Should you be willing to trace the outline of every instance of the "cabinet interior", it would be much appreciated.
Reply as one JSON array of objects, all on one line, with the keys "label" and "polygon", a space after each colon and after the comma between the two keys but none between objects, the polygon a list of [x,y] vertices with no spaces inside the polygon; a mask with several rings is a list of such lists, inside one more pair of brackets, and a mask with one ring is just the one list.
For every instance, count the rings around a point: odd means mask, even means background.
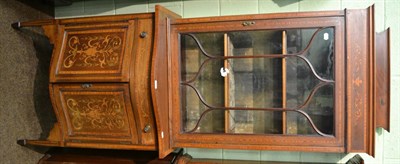
[{"label": "cabinet interior", "polygon": [[180,53],[180,76],[182,133],[219,133],[242,134],[274,134],[297,135],[315,135],[330,136],[334,135],[334,47],[334,27],[323,28],[268,30],[220,32],[190,33],[180,35],[181,48]]}]

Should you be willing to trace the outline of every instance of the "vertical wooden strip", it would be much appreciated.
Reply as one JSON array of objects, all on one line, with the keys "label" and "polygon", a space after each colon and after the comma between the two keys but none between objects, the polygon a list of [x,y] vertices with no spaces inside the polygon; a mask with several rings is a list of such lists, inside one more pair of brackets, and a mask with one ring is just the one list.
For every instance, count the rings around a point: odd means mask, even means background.
[{"label": "vertical wooden strip", "polygon": [[376,67],[375,63],[376,59],[375,42],[375,9],[375,5],[371,5],[367,10],[368,10],[368,19],[369,45],[369,73],[370,71],[369,78],[369,95],[370,93],[369,101],[369,105],[370,105],[367,109],[369,114],[368,139],[368,149],[367,153],[371,155],[371,156],[375,156],[375,128],[376,122],[375,115],[376,117],[375,108],[375,101],[373,101],[377,98],[375,97],[376,93],[375,87],[375,83],[374,79],[376,79],[375,69]]},{"label": "vertical wooden strip", "polygon": [[376,35],[376,71],[376,76],[375,81],[376,85],[375,87],[376,93],[375,102],[376,108],[375,106],[376,114],[376,126],[381,127],[385,129],[390,132],[390,29],[388,29]]},{"label": "vertical wooden strip", "polygon": [[[286,80],[287,82],[286,75],[286,58],[282,58],[282,108],[286,108],[286,98],[287,100],[286,93]],[[287,42],[286,31],[282,31],[282,54],[287,54]],[[282,133],[285,134],[286,134],[287,124],[287,120],[286,111],[283,111],[282,114]]]},{"label": "vertical wooden strip", "polygon": [[[153,25],[152,19],[138,19],[136,25],[135,35],[133,36],[135,39],[134,50],[132,54],[135,54],[131,63],[130,78],[130,92],[132,105],[135,112],[135,119],[137,123],[138,129],[138,134],[140,143],[146,145],[154,145],[156,141],[155,136],[155,129],[156,129],[153,115],[151,99],[150,86],[151,82],[149,77],[151,61],[151,52],[153,33],[152,29]],[[142,38],[140,36],[141,32],[146,32],[147,36]],[[146,132],[143,130],[146,126],[150,126],[150,130]]]},{"label": "vertical wooden strip", "polygon": [[[229,76],[226,76],[224,79],[224,103],[225,107],[228,107],[229,105]],[[229,133],[230,131],[230,115],[229,110],[225,110],[225,133]],[[224,56],[228,56],[228,40],[229,42],[227,33],[225,33],[224,36]],[[228,68],[228,65],[227,60],[224,60],[224,68]]]},{"label": "vertical wooden strip", "polygon": [[153,103],[155,119],[156,120],[158,143],[159,158],[163,158],[173,151],[173,150],[170,138],[170,122],[171,122],[169,114],[172,109],[171,106],[171,95],[170,90],[171,80],[168,75],[170,75],[171,69],[169,61],[171,53],[170,55],[169,51],[171,51],[169,44],[171,44],[171,40],[169,40],[170,26],[170,21],[174,21],[176,19],[181,17],[161,6],[157,5],[155,8],[154,44],[152,60],[151,77],[151,91]]}]

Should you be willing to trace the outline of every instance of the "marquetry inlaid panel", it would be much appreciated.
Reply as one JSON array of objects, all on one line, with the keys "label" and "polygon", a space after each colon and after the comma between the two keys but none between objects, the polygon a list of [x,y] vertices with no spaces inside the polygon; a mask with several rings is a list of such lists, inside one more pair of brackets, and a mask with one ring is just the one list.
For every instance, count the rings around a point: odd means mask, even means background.
[{"label": "marquetry inlaid panel", "polygon": [[67,137],[106,137],[131,138],[136,132],[136,127],[133,118],[133,114],[130,101],[128,85],[122,84],[66,84],[64,85],[60,84],[55,86],[56,101],[60,104],[58,109],[63,116],[62,116],[65,121],[64,128],[67,134]]},{"label": "marquetry inlaid panel", "polygon": [[125,29],[115,29],[114,30],[94,31],[89,31],[67,32],[67,36],[64,43],[65,48],[62,54],[61,62],[59,65],[60,73],[84,73],[88,71],[95,72],[113,72],[115,73],[121,71],[121,62],[123,57],[125,37]]},{"label": "marquetry inlaid panel", "polygon": [[61,67],[65,70],[95,69],[112,70],[118,69],[119,63],[121,59],[122,45],[122,37],[121,33],[102,34],[98,33],[99,34],[87,35],[73,35],[69,36],[67,43],[66,52],[62,61]]},{"label": "marquetry inlaid panel", "polygon": [[131,49],[129,45],[131,45],[132,39],[126,39],[130,36],[129,31],[133,31],[133,28],[117,27],[119,28],[105,29],[68,30],[68,29],[65,30],[62,36],[62,45],[59,52],[56,56],[57,63],[54,69],[55,81],[86,81],[90,80],[99,81],[127,81],[128,74],[127,69],[131,54]]},{"label": "marquetry inlaid panel", "polygon": [[69,120],[71,124],[71,129],[74,131],[94,131],[101,130],[99,131],[122,132],[128,132],[128,122],[125,111],[125,107],[122,92],[110,93],[101,93],[83,92],[79,93],[69,92],[64,92],[63,100],[66,106],[66,110],[68,113]]}]

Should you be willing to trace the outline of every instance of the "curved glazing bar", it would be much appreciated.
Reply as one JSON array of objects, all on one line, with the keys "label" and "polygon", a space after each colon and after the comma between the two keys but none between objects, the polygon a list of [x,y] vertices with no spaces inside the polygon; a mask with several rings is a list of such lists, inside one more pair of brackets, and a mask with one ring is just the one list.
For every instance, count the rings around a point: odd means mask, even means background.
[{"label": "curved glazing bar", "polygon": [[192,130],[191,130],[186,133],[191,133],[195,131],[199,126],[200,122],[205,115],[206,114],[211,111],[216,110],[243,110],[264,111],[290,111],[297,112],[303,115],[308,121],[311,125],[314,130],[320,135],[326,137],[330,137],[333,135],[329,135],[322,132],[316,127],[311,118],[307,113],[301,110],[303,108],[309,103],[319,88],[320,88],[327,85],[331,85],[333,83],[326,82],[322,82],[315,86],[306,100],[303,104],[295,108],[253,108],[233,107],[216,107],[208,104],[200,93],[200,92],[197,88],[192,85],[188,83],[180,83],[193,89],[200,100],[202,104],[209,108],[201,114],[195,126]]},{"label": "curved glazing bar", "polygon": [[[200,124],[204,117],[208,113],[212,111],[238,111],[242,110],[247,111],[288,111],[295,112],[303,116],[311,126],[314,131],[321,136],[328,137],[333,137],[333,135],[327,134],[318,129],[311,116],[306,112],[307,108],[306,108],[313,98],[316,92],[322,87],[328,85],[334,85],[334,80],[324,78],[318,74],[312,63],[313,58],[309,59],[307,58],[310,54],[319,56],[321,54],[325,54],[325,51],[317,52],[321,46],[317,43],[317,49],[313,48],[312,44],[316,44],[315,42],[317,35],[319,36],[324,35],[324,40],[326,40],[325,36],[326,32],[319,34],[321,31],[331,27],[326,27],[324,28],[320,28],[313,32],[311,37],[308,42],[303,42],[306,47],[298,52],[290,54],[278,54],[276,52],[263,52],[254,50],[258,55],[236,55],[230,54],[222,56],[223,55],[218,56],[210,54],[206,51],[195,34],[181,34],[188,36],[193,39],[194,43],[192,46],[198,47],[199,52],[198,57],[201,58],[201,52],[205,60],[199,62],[200,66],[191,72],[193,76],[188,80],[181,82],[182,87],[190,87],[195,93],[195,95],[205,107],[205,110],[199,113],[198,119],[193,120],[192,125],[195,125],[193,129],[190,128],[186,133],[193,133],[199,128]],[[192,84],[198,80],[202,80],[201,73],[205,71],[205,67],[209,62],[219,60],[221,61],[231,59],[243,59],[266,58],[274,58],[281,59],[287,57],[295,57],[304,61],[305,66],[309,68],[313,75],[319,82],[311,91],[301,105],[300,103],[293,108],[279,108],[275,107],[271,108],[243,107],[236,107],[236,105],[225,105],[225,107],[215,106],[208,104],[200,91],[205,88],[198,89]],[[244,48],[253,52],[253,50],[245,46]],[[230,78],[234,79],[233,73]],[[331,40],[330,42],[331,46],[333,43]],[[252,46],[252,42],[250,42],[250,47]],[[239,49],[244,47],[238,46]],[[250,93],[254,93],[251,90]],[[228,46],[228,51],[230,51]],[[229,43],[229,36],[228,41]]]},{"label": "curved glazing bar", "polygon": [[186,35],[191,37],[195,42],[204,56],[205,56],[210,59],[208,59],[202,62],[201,66],[195,76],[191,79],[184,83],[189,83],[195,81],[198,77],[204,65],[210,61],[211,59],[218,60],[236,59],[243,58],[280,58],[293,57],[297,57],[303,60],[307,65],[309,67],[313,74],[318,80],[326,82],[334,82],[334,80],[325,79],[318,75],[310,61],[305,57],[306,52],[310,49],[311,45],[311,44],[315,39],[318,33],[323,30],[330,27],[323,27],[325,28],[320,28],[316,31],[313,34],[307,46],[301,51],[296,53],[290,54],[266,54],[247,56],[219,56],[211,55],[205,51],[200,42],[194,35],[195,34],[183,34],[181,35]]}]

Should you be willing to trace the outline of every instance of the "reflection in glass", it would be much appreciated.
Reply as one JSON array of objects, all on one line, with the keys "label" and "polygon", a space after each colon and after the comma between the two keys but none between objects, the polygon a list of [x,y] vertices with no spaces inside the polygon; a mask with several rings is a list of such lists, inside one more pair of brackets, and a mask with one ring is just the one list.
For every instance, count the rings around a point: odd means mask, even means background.
[{"label": "reflection in glass", "polygon": [[[190,37],[184,34],[181,41],[182,46],[181,55],[181,81],[188,81],[195,78],[196,74],[199,73],[199,74],[193,85],[197,88],[199,92],[207,103],[216,106],[223,106],[224,102],[224,85],[223,83],[224,79],[215,71],[223,66],[223,61],[219,60],[212,60],[206,63],[205,62],[207,58],[199,48],[196,42]],[[184,109],[183,120],[184,125],[183,130],[186,131],[193,129],[201,114],[208,109],[200,100],[193,89],[188,87],[181,87],[182,95],[187,95],[182,98],[182,104],[184,105]],[[223,48],[223,34],[215,33],[204,33],[200,34],[196,34],[196,37],[207,53],[214,56],[223,56],[224,53]],[[224,132],[224,111],[219,110],[209,113],[204,117],[200,128],[195,132],[212,133]],[[202,71],[198,72],[200,68],[202,63],[204,63],[204,65]]]}]

